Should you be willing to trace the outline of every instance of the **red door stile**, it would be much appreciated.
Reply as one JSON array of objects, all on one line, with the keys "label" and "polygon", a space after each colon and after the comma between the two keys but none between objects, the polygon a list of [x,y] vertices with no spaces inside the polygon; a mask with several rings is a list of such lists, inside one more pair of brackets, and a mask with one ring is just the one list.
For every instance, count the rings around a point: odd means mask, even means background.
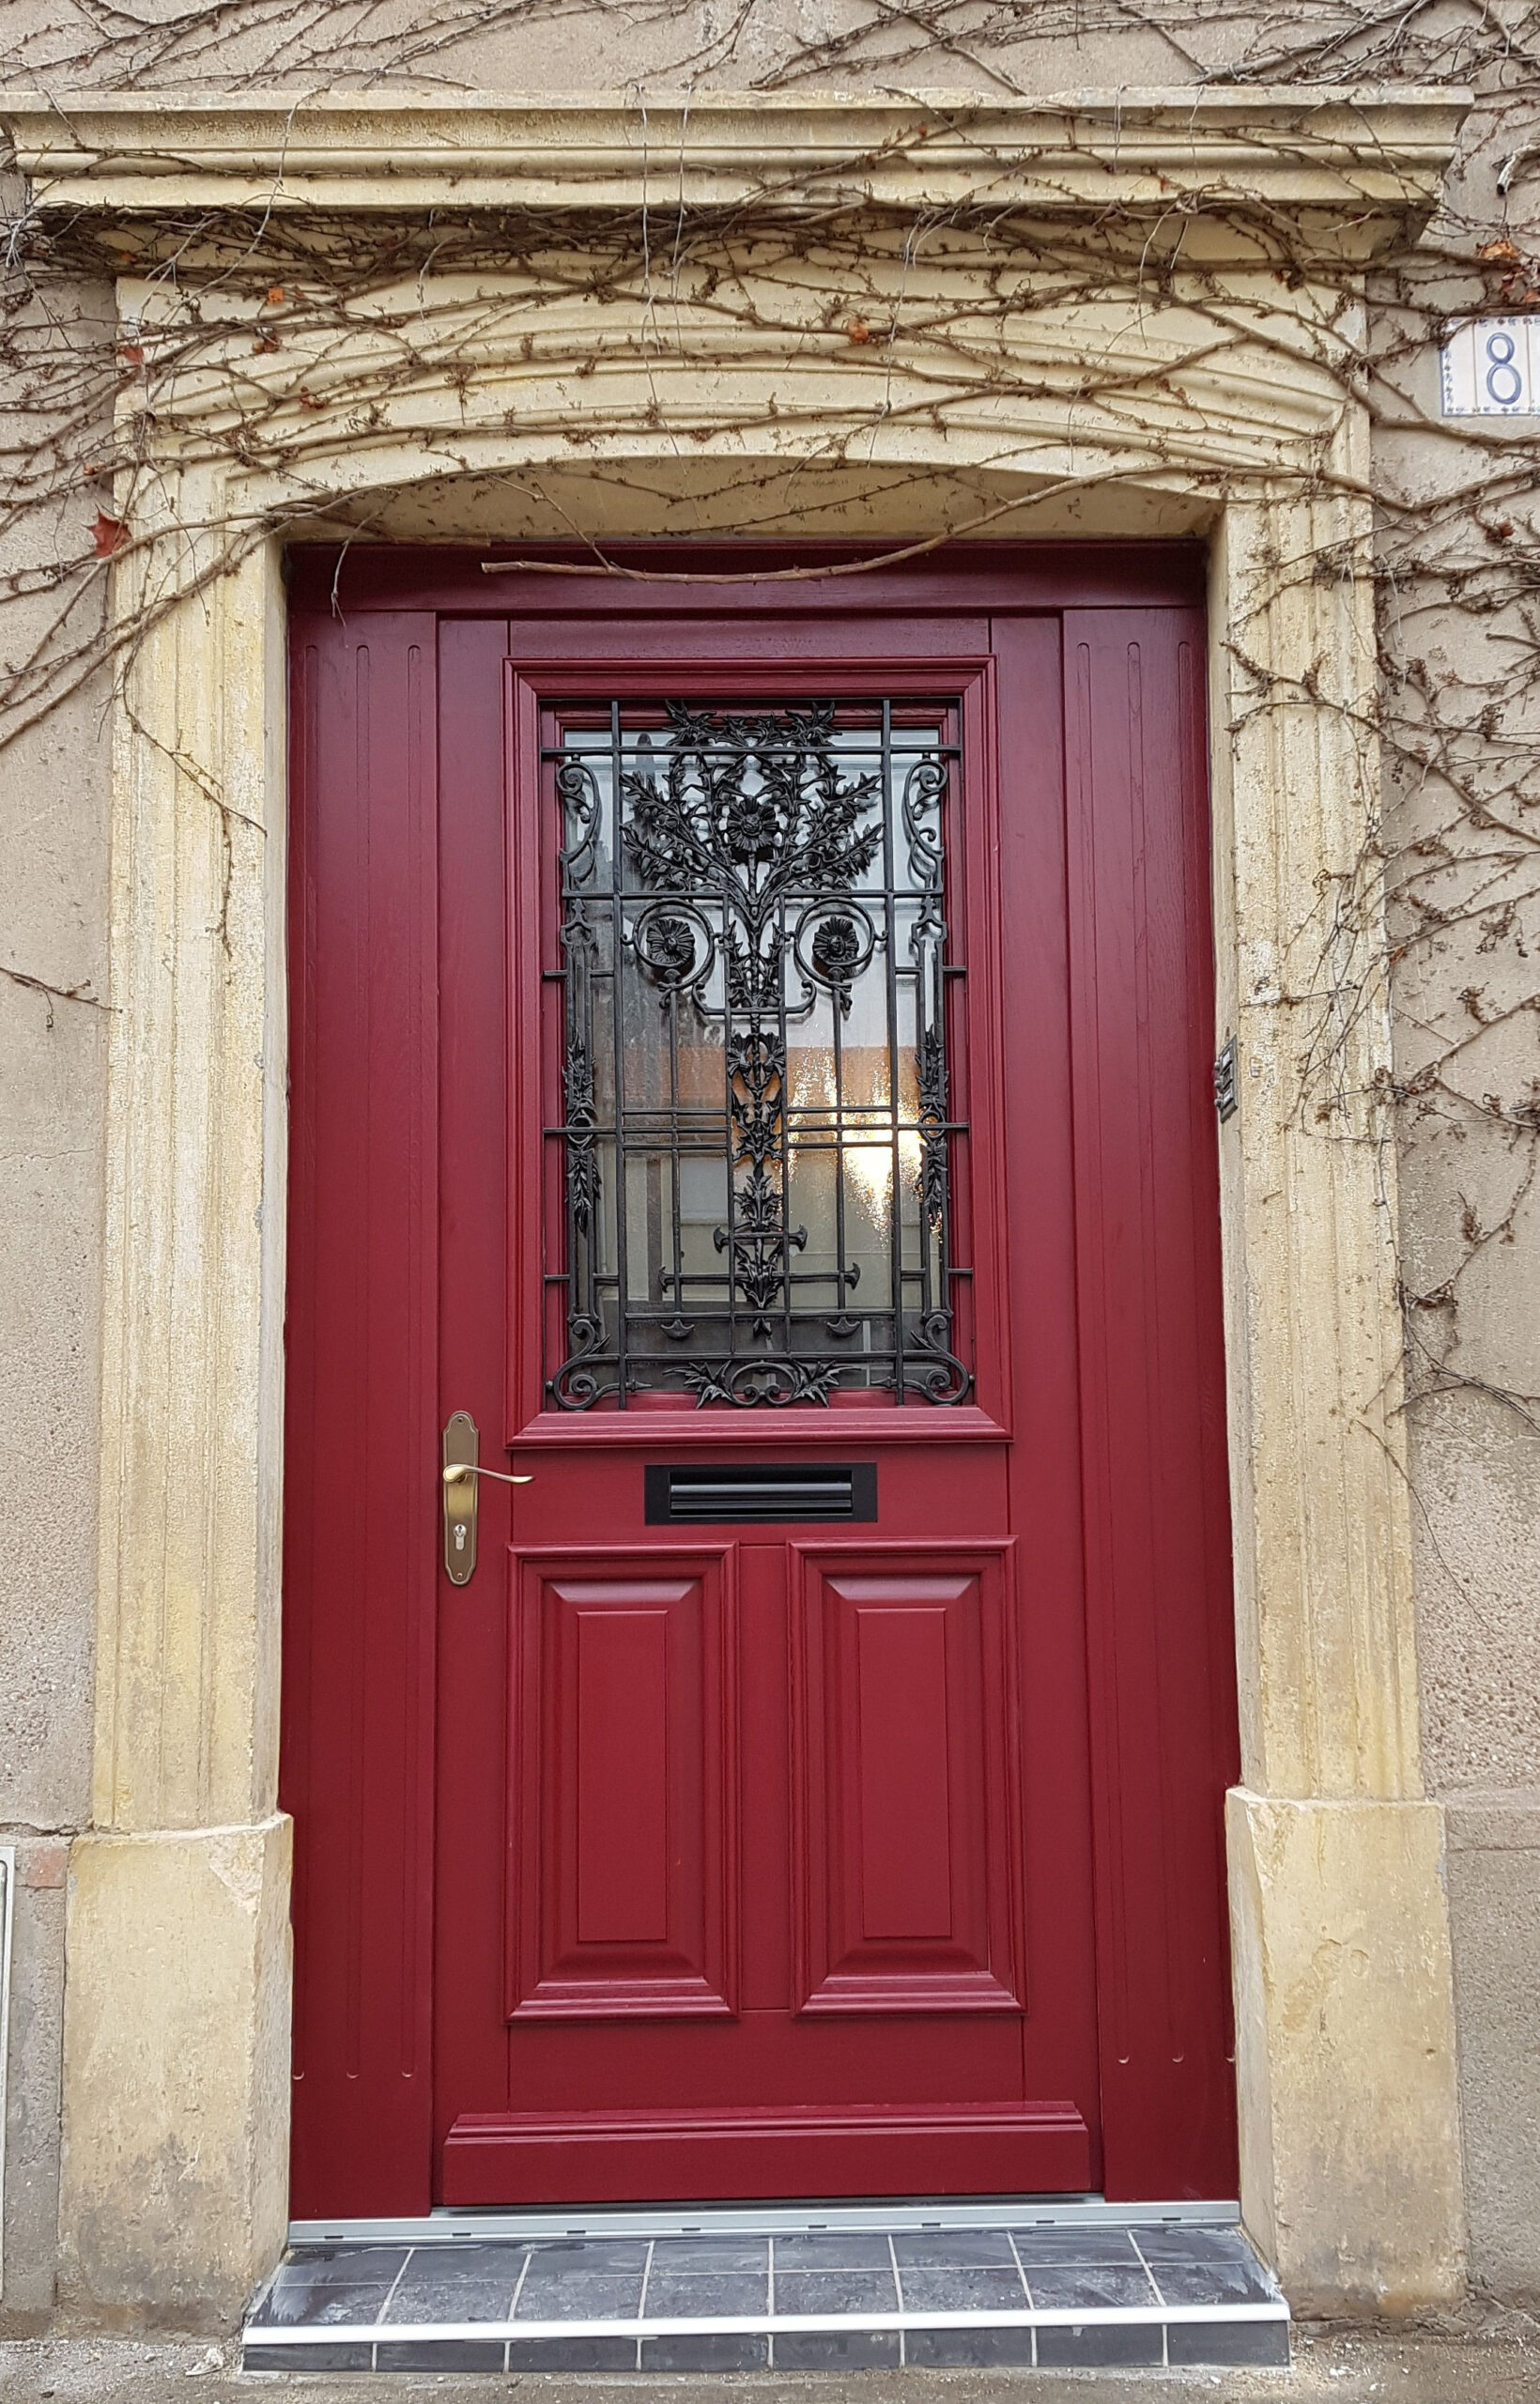
[{"label": "red door stile", "polygon": [[294,1816],[296,1980],[291,2197],[297,2214],[420,2211],[430,2192],[435,1559],[438,1505],[430,1473],[439,1421],[433,1269],[438,1210],[437,1055],[437,622],[431,614],[396,612],[346,623],[324,613],[296,619],[292,650],[290,1148],[281,1801]]},{"label": "red door stile", "polygon": [[1223,1830],[1223,1790],[1240,1776],[1230,1579],[1216,1124],[1209,1068],[1214,1020],[1204,718],[1204,620],[1196,609],[1070,612],[1064,624],[1070,847],[1070,910],[1080,1274],[1079,1348],[1085,1399],[1086,1588],[1099,1863],[1099,1955],[1109,2195],[1124,2198],[1234,2196],[1238,2179]]},{"label": "red door stile", "polygon": [[[1086,2191],[1134,2197],[1236,2192],[1221,1806],[1236,1756],[1214,1132],[1200,557],[1194,547],[989,547],[833,583],[757,581],[745,553],[692,552],[707,572],[745,572],[713,592],[508,573],[441,552],[297,556],[294,576],[293,1068],[283,1792],[297,1822],[294,2211],[307,2216],[680,2199]],[[786,728],[829,701],[857,764],[890,727],[947,763],[923,841],[940,844],[953,1349],[973,1375],[965,1399],[937,1403],[882,1385],[883,1291],[903,1259],[898,1185],[938,1157],[898,1086],[929,1020],[890,865],[887,934],[863,953],[859,909],[820,902],[885,987],[818,1002],[865,1086],[815,1104],[823,1019],[781,1041],[781,1196],[808,1234],[801,1341],[824,1311],[846,1366],[826,1399],[742,1406],[715,1399],[710,1276],[752,1317],[710,1146],[728,1102],[689,1102],[736,1036],[731,1009],[689,1038],[634,933],[653,888],[599,882],[631,987],[605,1023],[675,1079],[663,1158],[641,1082],[633,1169],[595,1155],[627,1226],[582,1256],[624,1340],[634,1302],[642,1391],[558,1408],[577,1275],[567,1199],[572,1013],[557,772],[603,721],[664,756],[667,704]],[[848,1467],[875,1487],[875,1518],[669,1519],[669,1472],[798,1478]],[[483,1464],[533,1480],[479,1484],[477,1568],[461,1587],[443,1574],[438,1432],[454,1410],[477,1422]],[[819,1143],[861,1205],[862,1281],[830,1305]],[[664,1347],[668,1292],[710,1391],[702,1408]],[[660,1194],[675,1200],[673,1271],[657,1271]],[[813,942],[795,903],[783,921],[785,957]],[[860,1166],[863,1128],[891,1166]]]}]

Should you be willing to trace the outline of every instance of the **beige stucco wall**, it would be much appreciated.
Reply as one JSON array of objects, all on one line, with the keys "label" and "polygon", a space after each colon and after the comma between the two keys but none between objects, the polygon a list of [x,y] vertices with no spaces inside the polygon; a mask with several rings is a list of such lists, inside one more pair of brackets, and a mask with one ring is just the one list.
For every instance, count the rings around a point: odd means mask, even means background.
[{"label": "beige stucco wall", "polygon": [[[5,2313],[44,2307],[52,2292],[63,1960],[63,1871],[55,1836],[89,1820],[105,1025],[89,1005],[55,1003],[0,979],[4,1142],[0,1151],[0,1317],[8,1408],[0,1416],[1,1816],[34,1846],[20,1914],[7,2202]],[[1540,2073],[1533,1997],[1540,1993],[1540,1440],[1515,1411],[1469,1389],[1413,1408],[1410,1433],[1424,1781],[1452,1805],[1448,1857],[1472,2273],[1506,2293],[1540,2296]],[[0,763],[0,961],[60,985],[104,985],[107,765],[100,697],[83,693]],[[823,28],[824,12],[788,1],[750,11],[732,50],[713,50],[725,11],[672,10],[657,21],[608,9],[601,41],[581,13],[541,22],[535,35],[516,17],[438,55],[434,70],[490,90],[673,89],[704,41],[707,82],[740,89],[786,63],[789,42]],[[1540,1287],[1540,1226],[1532,1202],[1465,1285],[1459,1335],[1468,1374],[1536,1391],[1532,1295]],[[1401,1160],[1402,1213],[1417,1274],[1450,1243],[1473,1188],[1500,1196],[1512,1148],[1478,1124],[1457,1137],[1409,1127]],[[1430,1012],[1457,1017],[1466,989],[1520,991],[1533,974],[1510,936],[1490,945],[1480,916],[1448,927],[1426,964],[1403,968],[1398,1066],[1415,1055]],[[1190,69],[1163,33],[1149,28],[1017,46],[990,59],[1027,90],[1180,81]],[[8,76],[65,90],[98,80],[73,24],[31,1],[9,11]],[[964,85],[975,77],[965,54],[895,67],[869,43],[827,65],[813,85]],[[148,74],[170,89],[263,64],[266,20],[256,10],[194,69],[173,49]],[[1376,441],[1385,470],[1414,483],[1469,472],[1434,437]],[[1205,62],[1245,54],[1258,20],[1229,8],[1180,40]],[[17,533],[35,558],[77,554],[96,501],[85,498],[66,527]],[[1490,633],[1447,614],[1426,631],[1440,655],[1465,647],[1479,681]],[[1080,516],[1086,531],[1154,531],[1148,501],[1136,495]],[[1532,1012],[1501,1040],[1505,1091],[1534,1073]],[[395,513],[403,532],[465,523],[417,493]],[[63,294],[88,341],[108,321],[105,296]],[[1502,146],[1489,140],[1471,187],[1477,210],[1496,211],[1490,181]],[[1396,372],[1427,402],[1431,367]],[[229,1976],[238,1979],[247,1926],[236,1920]],[[1392,794],[1415,818],[1426,796]],[[891,503],[867,520],[892,523]]]},{"label": "beige stucco wall", "polygon": [[[89,1821],[95,1613],[105,1017],[90,1001],[63,998],[72,989],[105,997],[108,792],[104,679],[98,677],[68,708],[0,754],[0,967],[59,989],[52,995],[0,974],[0,1835],[17,1842],[18,1871],[0,2293],[0,2329],[33,2323],[53,2306],[57,2225],[60,2068],[67,1861],[70,1836]],[[77,555],[95,507],[81,503],[0,532],[0,578]],[[112,292],[70,285],[54,300],[86,356],[111,334]],[[8,609],[3,652],[14,661],[40,638],[54,607],[47,590]],[[12,323],[20,347],[39,335],[36,311]],[[15,416],[0,415],[0,439],[11,443],[23,432]]]},{"label": "beige stucco wall", "polygon": [[[1540,977],[1530,853],[1540,702],[1513,640],[1528,640],[1524,587],[1539,536],[1536,420],[1479,424],[1475,445],[1387,424],[1376,439],[1377,474],[1408,513],[1382,530],[1382,556],[1405,611],[1387,611],[1393,672],[1427,669],[1447,717],[1469,731],[1443,760],[1390,759],[1386,780],[1389,831],[1411,874],[1409,890],[1440,916],[1419,929],[1415,908],[1398,913],[1398,932],[1410,939],[1394,975],[1396,1071],[1408,1094],[1400,1115],[1402,1226],[1411,1368],[1409,1428],[1425,1783],[1445,1806],[1472,2278],[1504,2299],[1540,2297],[1540,1426],[1521,1397],[1540,1395],[1540,1203],[1525,1117],[1540,1091]],[[1540,239],[1540,184],[1520,174],[1504,206],[1493,191],[1497,168],[1518,135],[1500,123],[1469,146],[1461,203],[1529,253]],[[1482,606],[1453,609],[1436,571],[1450,545],[1433,514],[1474,483],[1461,555]],[[1388,372],[1387,413],[1439,412],[1434,360],[1423,354]],[[1492,820],[1448,840],[1455,779]],[[1473,287],[1453,281],[1437,288],[1450,307],[1471,306]],[[1443,1059],[1436,1085],[1418,1087],[1430,1063]],[[1409,732],[1426,718],[1411,700]]]}]

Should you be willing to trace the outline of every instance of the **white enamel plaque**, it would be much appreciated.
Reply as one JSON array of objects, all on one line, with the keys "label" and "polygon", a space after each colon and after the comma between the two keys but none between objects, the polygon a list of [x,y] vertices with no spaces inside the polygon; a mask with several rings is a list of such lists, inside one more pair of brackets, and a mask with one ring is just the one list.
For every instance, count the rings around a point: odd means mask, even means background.
[{"label": "white enamel plaque", "polygon": [[1540,413],[1540,316],[1518,316],[1469,320],[1447,331],[1440,351],[1442,413],[1446,416],[1517,416]]}]

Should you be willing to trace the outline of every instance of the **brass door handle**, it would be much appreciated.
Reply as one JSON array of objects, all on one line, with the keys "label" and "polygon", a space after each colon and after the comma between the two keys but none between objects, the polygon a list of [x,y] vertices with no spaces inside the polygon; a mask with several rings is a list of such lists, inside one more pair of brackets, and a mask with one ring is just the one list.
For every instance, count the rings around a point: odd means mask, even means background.
[{"label": "brass door handle", "polygon": [[512,1474],[479,1466],[479,1431],[469,1412],[457,1411],[451,1416],[442,1432],[441,1488],[443,1504],[444,1566],[451,1582],[460,1587],[468,1583],[475,1571],[477,1553],[477,1497],[480,1479],[486,1477],[516,1487],[531,1482],[531,1473]]}]

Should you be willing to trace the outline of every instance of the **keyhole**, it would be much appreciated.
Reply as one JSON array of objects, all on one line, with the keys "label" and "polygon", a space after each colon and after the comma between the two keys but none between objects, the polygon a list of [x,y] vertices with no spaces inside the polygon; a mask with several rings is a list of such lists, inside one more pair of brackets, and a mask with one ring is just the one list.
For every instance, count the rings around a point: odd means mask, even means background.
[{"label": "keyhole", "polygon": [[461,1524],[455,1527],[454,1531],[454,1540],[456,1552],[463,1552],[466,1545],[467,1532],[465,1525]]}]

